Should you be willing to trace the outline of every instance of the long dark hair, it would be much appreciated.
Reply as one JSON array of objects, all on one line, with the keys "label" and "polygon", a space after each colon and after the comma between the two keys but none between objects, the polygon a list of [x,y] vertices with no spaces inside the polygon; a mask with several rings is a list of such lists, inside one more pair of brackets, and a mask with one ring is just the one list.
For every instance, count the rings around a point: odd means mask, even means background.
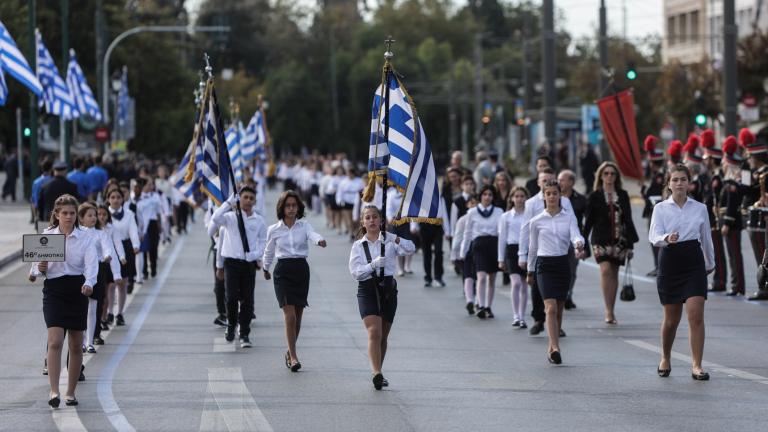
[{"label": "long dark hair", "polygon": [[692,174],[689,168],[685,164],[679,163],[669,168],[665,176],[664,187],[662,195],[664,199],[668,198],[672,193],[669,187],[669,183],[671,179],[673,173],[681,172],[685,173],[687,178],[688,182],[690,182],[692,178]]},{"label": "long dark hair", "polygon": [[283,220],[285,217],[285,209],[286,203],[288,198],[293,198],[296,200],[298,207],[296,218],[297,220],[303,218],[305,215],[305,205],[301,199],[298,193],[292,190],[288,190],[282,193],[278,201],[276,207],[276,214],[278,220]]},{"label": "long dark hair", "polygon": [[495,187],[491,185],[484,185],[480,190],[478,194],[479,203],[480,202],[482,202],[482,196],[486,191],[490,191],[492,195],[492,201],[491,205],[498,200],[498,195],[497,191]]}]

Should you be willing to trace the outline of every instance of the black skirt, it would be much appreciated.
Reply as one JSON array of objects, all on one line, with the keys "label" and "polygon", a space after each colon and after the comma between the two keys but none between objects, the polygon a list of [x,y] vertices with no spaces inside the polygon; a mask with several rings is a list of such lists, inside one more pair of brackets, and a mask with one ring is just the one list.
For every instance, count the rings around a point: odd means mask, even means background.
[{"label": "black skirt", "polygon": [[[470,278],[475,280],[477,279],[476,275],[476,271],[474,263],[473,253],[468,253],[463,261],[462,274],[464,280]],[[470,243],[469,249],[472,250],[472,243]]]},{"label": "black skirt", "polygon": [[308,306],[307,298],[308,294],[310,275],[309,267],[305,258],[284,258],[278,260],[273,273],[275,294],[280,308],[289,305],[303,308]]},{"label": "black skirt", "polygon": [[697,240],[690,240],[662,247],[659,252],[659,262],[657,278],[657,288],[661,304],[683,304],[688,298],[696,296],[707,298],[707,277],[703,254],[700,244]]},{"label": "black skirt", "polygon": [[392,276],[385,276],[381,284],[377,283],[377,279],[373,278],[368,280],[359,282],[357,295],[359,310],[361,318],[372,315],[380,316],[385,321],[393,324],[397,307],[397,284],[395,280]]},{"label": "black skirt", "polygon": [[547,299],[566,300],[570,286],[571,276],[569,255],[561,256],[542,256],[536,257],[536,278],[537,286],[543,299]]},{"label": "black skirt", "polygon": [[112,271],[109,263],[101,262],[99,264],[99,268],[97,277],[97,281],[93,288],[93,291],[90,298],[98,301],[103,299],[106,292],[106,289],[109,284],[114,282]]},{"label": "black skirt", "polygon": [[517,274],[524,278],[527,272],[524,269],[520,268],[518,263],[519,261],[518,256],[519,248],[519,244],[507,244],[506,248],[505,263],[509,274]]},{"label": "black skirt", "polygon": [[498,236],[480,236],[472,240],[471,247],[476,271],[490,273],[495,273],[499,271],[498,264]]},{"label": "black skirt", "polygon": [[84,276],[65,275],[57,278],[45,280],[43,290],[43,312],[47,328],[58,327],[68,330],[85,331],[87,326],[88,298],[80,292],[85,280]]},{"label": "black skirt", "polygon": [[135,255],[133,251],[133,247],[130,239],[122,240],[122,244],[124,249],[126,264],[121,264],[121,274],[123,278],[132,278],[136,276]]}]

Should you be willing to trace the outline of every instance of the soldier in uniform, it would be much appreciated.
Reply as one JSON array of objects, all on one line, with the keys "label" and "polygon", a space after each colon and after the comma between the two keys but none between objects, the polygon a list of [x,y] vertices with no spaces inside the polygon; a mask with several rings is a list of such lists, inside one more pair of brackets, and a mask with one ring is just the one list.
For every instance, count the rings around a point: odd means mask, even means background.
[{"label": "soldier in uniform", "polygon": [[[760,179],[761,175],[768,173],[768,146],[763,142],[757,142],[754,135],[748,129],[744,128],[739,132],[739,141],[741,146],[745,148],[751,173],[751,180],[749,184],[744,186],[744,192],[742,208],[742,213],[745,217],[749,217],[749,211],[761,207],[759,201],[762,201],[760,186]],[[756,263],[760,264],[766,248],[764,222],[763,227],[757,226],[747,226],[748,232]]]},{"label": "soldier in uniform", "polygon": [[697,201],[703,203],[706,196],[709,190],[709,181],[708,177],[701,169],[703,159],[697,150],[700,143],[699,137],[692,133],[688,139],[686,144],[683,149],[685,155],[684,162],[689,169],[692,175],[691,181],[689,183],[689,188],[688,195]]},{"label": "soldier in uniform", "polygon": [[[648,135],[644,141],[644,147],[649,163],[651,183],[647,186],[643,185],[641,192],[645,201],[642,217],[647,219],[649,227],[654,205],[662,200],[665,177],[664,153],[656,149],[659,139],[652,135]],[[657,273],[658,257],[659,249],[651,244],[654,260],[654,269],[648,273],[648,276],[655,277]]]},{"label": "soldier in uniform", "polygon": [[721,165],[723,154],[722,150],[715,147],[715,134],[710,128],[701,133],[700,137],[701,145],[704,149],[704,162],[709,178],[709,187],[704,199],[708,209],[710,225],[715,256],[715,269],[709,291],[716,292],[726,291],[727,280],[727,268],[724,242],[720,230],[719,219],[720,199],[723,188],[723,176]]},{"label": "soldier in uniform", "polygon": [[737,139],[733,136],[729,136],[724,140],[722,148],[725,162],[724,177],[725,179],[720,198],[720,219],[722,223],[721,232],[725,240],[727,254],[731,272],[730,291],[725,295],[734,296],[745,293],[745,281],[743,259],[741,252],[741,234],[743,227],[743,222],[740,210],[743,194],[743,188],[741,184],[741,166],[743,161],[737,152]]}]

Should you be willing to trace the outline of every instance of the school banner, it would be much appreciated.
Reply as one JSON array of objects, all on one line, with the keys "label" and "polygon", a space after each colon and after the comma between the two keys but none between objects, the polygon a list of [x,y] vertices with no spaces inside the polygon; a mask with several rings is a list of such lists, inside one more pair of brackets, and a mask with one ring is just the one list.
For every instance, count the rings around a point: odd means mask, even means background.
[{"label": "school banner", "polygon": [[634,98],[631,90],[625,90],[597,101],[601,123],[605,138],[608,143],[614,158],[623,176],[638,179],[643,179],[640,151],[636,128],[634,108]]}]

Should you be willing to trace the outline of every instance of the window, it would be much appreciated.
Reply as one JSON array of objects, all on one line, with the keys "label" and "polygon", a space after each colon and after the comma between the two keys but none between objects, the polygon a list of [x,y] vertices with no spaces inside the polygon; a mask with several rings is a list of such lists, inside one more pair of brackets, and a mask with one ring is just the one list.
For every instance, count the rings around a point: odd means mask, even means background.
[{"label": "window", "polygon": [[669,45],[673,45],[677,42],[676,37],[677,32],[676,29],[676,21],[674,16],[667,17],[667,36]]},{"label": "window", "polygon": [[687,14],[682,14],[677,18],[679,18],[678,39],[681,44],[687,42],[688,30],[688,25]]},{"label": "window", "polygon": [[699,10],[693,11],[690,15],[690,32],[691,38],[690,36],[691,41],[695,42],[699,41],[700,34],[699,19]]}]

